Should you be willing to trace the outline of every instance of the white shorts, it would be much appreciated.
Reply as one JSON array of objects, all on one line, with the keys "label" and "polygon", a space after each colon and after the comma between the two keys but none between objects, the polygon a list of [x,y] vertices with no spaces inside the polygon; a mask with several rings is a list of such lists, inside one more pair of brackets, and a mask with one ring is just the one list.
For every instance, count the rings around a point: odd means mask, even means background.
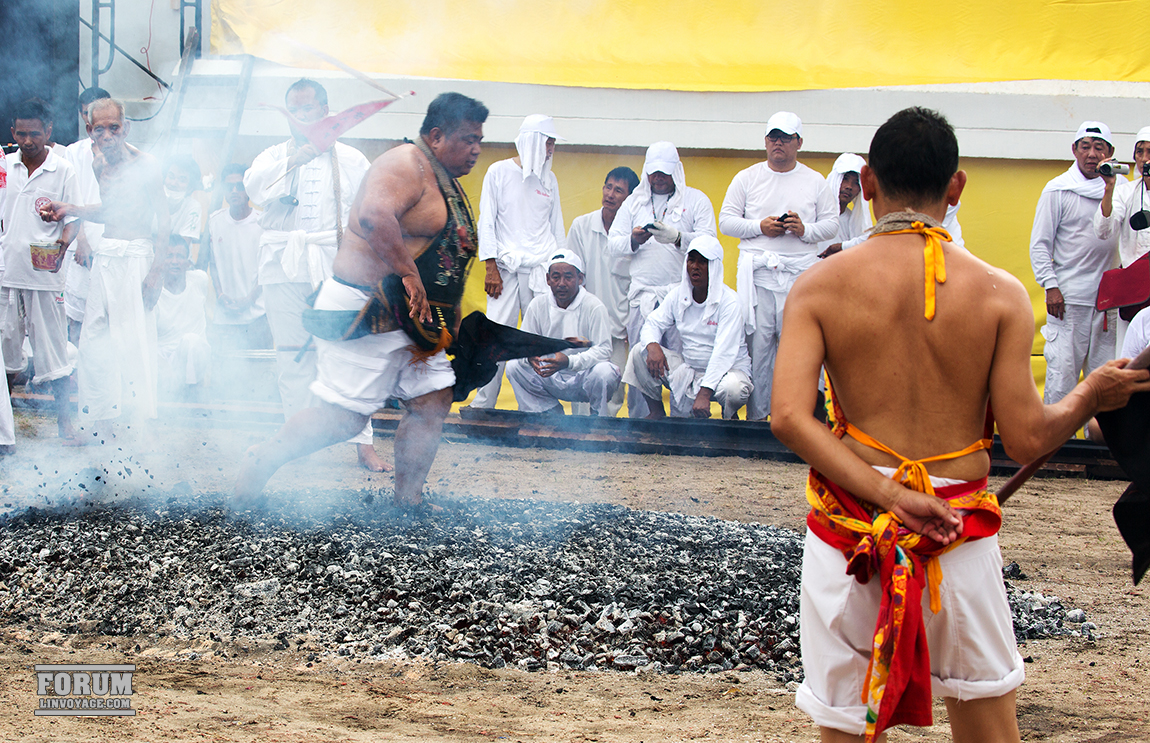
[{"label": "white shorts", "polygon": [[22,289],[5,287],[0,289],[0,341],[4,346],[3,354],[7,364],[6,373],[17,373],[23,370],[27,362],[22,348],[26,334],[31,344],[36,374],[34,384],[40,384],[68,377],[75,367],[68,354],[68,336],[63,294],[56,291]]},{"label": "white shorts", "polygon": [[[1016,648],[1011,614],[1002,579],[1002,562],[996,535],[963,544],[939,557],[944,576],[940,590],[941,612],[931,613],[929,591],[923,591],[922,603],[934,695],[962,700],[999,697],[1020,686],[1024,679],[1023,661]],[[877,576],[864,586],[845,573],[846,561],[842,553],[808,530],[804,546],[800,607],[801,646],[805,679],[798,691],[795,704],[819,725],[856,735],[865,733],[866,707],[861,697],[870,658],[880,601],[880,584]]]},{"label": "white shorts", "polygon": [[[345,341],[327,341],[317,338],[317,378],[310,386],[310,391],[325,402],[364,415],[372,415],[389,399],[409,400],[454,386],[454,372],[445,353],[440,352],[425,361],[413,362],[411,339],[402,329]],[[360,289],[329,280],[324,283],[315,303],[315,309],[332,310],[359,310],[371,297]]]}]

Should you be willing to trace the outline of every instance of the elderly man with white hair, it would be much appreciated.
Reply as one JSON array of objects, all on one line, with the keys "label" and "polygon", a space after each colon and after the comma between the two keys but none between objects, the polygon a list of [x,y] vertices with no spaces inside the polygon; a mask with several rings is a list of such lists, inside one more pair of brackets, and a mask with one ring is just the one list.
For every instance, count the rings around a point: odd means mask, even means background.
[{"label": "elderly man with white hair", "polygon": [[[754,386],[750,376],[751,364],[746,345],[737,294],[723,283],[723,248],[716,238],[708,235],[693,241],[682,270],[680,282],[666,294],[663,302],[645,321],[638,343],[633,346],[623,381],[640,389],[650,409],[649,418],[663,418],[662,388],[670,388],[671,416],[709,418],[711,401],[721,404],[723,419],[732,419],[751,396]],[[674,329],[683,342],[681,352],[666,348],[658,341]]]},{"label": "elderly man with white hair", "polygon": [[[484,287],[488,296],[486,314],[493,321],[514,328],[533,299],[547,293],[545,262],[550,256],[565,248],[566,238],[557,180],[551,170],[555,143],[561,139],[550,116],[535,113],[524,118],[515,141],[518,156],[492,163],[484,177],[480,202],[478,259],[487,263]],[[500,363],[495,378],[478,391],[471,404],[475,408],[494,408],[503,379],[504,364]]]},{"label": "elderly man with white hair", "polygon": [[767,120],[765,142],[768,159],[738,173],[729,186],[718,218],[722,233],[741,240],[736,284],[752,359],[754,392],[748,405],[748,419],[765,420],[770,412],[771,386],[786,297],[799,275],[818,262],[819,243],[833,237],[839,228],[837,195],[831,191],[822,175],[796,160],[802,145],[802,122],[796,114],[781,110]]},{"label": "elderly man with white hair", "polygon": [[585,272],[582,258],[572,251],[560,251],[549,258],[546,277],[550,293],[534,298],[524,314],[521,330],[553,338],[579,338],[589,342],[589,346],[547,356],[511,360],[506,367],[507,377],[515,392],[520,410],[527,412],[561,412],[560,401],[588,402],[594,415],[611,416],[610,401],[620,384],[621,370],[610,359],[612,347],[610,318],[603,302],[582,287]]},{"label": "elderly man with white hair", "polygon": [[844,247],[843,243],[857,238],[864,239],[873,225],[869,207],[862,194],[861,185],[861,171],[866,161],[860,156],[853,153],[843,153],[836,160],[830,173],[826,178],[828,189],[837,196],[839,208],[838,230],[834,237],[819,243],[820,259],[838,252]]},{"label": "elderly man with white hair", "polygon": [[[1143,127],[1137,134],[1133,152],[1135,179],[1131,181],[1104,175],[1100,176],[1105,185],[1099,209],[1094,213],[1093,220],[1095,235],[1101,239],[1107,239],[1117,235],[1119,260],[1123,268],[1130,266],[1137,259],[1150,252],[1150,231],[1145,220],[1131,222],[1131,218],[1143,210],[1150,209],[1148,194],[1150,187],[1150,175],[1143,175],[1143,168],[1150,160],[1150,127]],[[1125,337],[1130,323],[1119,316],[1116,331],[1115,346],[1121,356]]]},{"label": "elderly man with white hair", "polygon": [[1109,127],[1102,121],[1084,121],[1073,136],[1072,151],[1075,160],[1066,171],[1047,183],[1038,199],[1030,243],[1030,256],[1035,279],[1046,292],[1047,319],[1041,331],[1045,342],[1044,354],[1047,366],[1044,390],[1044,403],[1056,404],[1075,387],[1082,372],[1089,373],[1115,356],[1115,331],[1104,312],[1098,312],[1094,307],[1103,273],[1113,266],[1117,244],[1116,234],[1102,239],[1095,233],[1093,220],[1106,190],[1097,165],[1113,156],[1113,139]]},{"label": "elderly man with white hair", "polygon": [[[639,185],[622,204],[608,234],[608,250],[616,255],[631,256],[631,281],[628,293],[629,313],[627,325],[628,341],[632,349],[638,344],[640,331],[649,315],[658,307],[669,290],[679,283],[686,255],[693,240],[702,235],[717,236],[713,205],[703,192],[686,185],[684,168],[674,144],[664,141],[654,143],[648,148]],[[642,395],[633,392],[629,395],[628,408],[630,417],[645,417],[649,411]],[[681,344],[673,327],[662,341],[665,346],[677,350]]]}]

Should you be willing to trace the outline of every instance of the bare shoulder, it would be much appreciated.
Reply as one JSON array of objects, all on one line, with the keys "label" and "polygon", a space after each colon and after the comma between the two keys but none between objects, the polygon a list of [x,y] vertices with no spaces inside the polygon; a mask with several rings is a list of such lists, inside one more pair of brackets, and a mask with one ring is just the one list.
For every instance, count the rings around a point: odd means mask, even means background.
[{"label": "bare shoulder", "polygon": [[429,177],[433,177],[430,166],[425,155],[414,144],[401,144],[379,155],[371,165],[365,180],[368,189],[376,198],[407,203],[420,198],[427,188]]},{"label": "bare shoulder", "polygon": [[427,158],[415,144],[404,143],[390,149],[376,158],[371,167],[372,171],[394,177],[409,179],[416,179],[429,169]]},{"label": "bare shoulder", "polygon": [[948,252],[948,274],[971,284],[968,288],[979,293],[983,301],[997,301],[1005,303],[1010,309],[1017,309],[1019,305],[1030,306],[1029,296],[1022,282],[1010,273],[981,259],[964,249],[954,248]]}]

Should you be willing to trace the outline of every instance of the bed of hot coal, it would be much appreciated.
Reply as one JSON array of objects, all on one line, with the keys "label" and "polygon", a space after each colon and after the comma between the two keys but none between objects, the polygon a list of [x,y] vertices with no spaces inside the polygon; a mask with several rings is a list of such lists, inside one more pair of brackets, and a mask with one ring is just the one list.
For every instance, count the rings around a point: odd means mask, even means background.
[{"label": "bed of hot coal", "polygon": [[[801,556],[801,535],[783,528],[605,505],[565,504],[527,500],[443,499],[444,513],[418,518],[365,502],[363,494],[350,493],[322,513],[289,505],[257,517],[234,517],[210,500],[183,492],[177,497],[30,510],[0,520],[0,622],[6,625],[34,624],[45,629],[119,636],[158,635],[228,641],[240,637],[265,638],[282,650],[306,646],[346,656],[381,656],[473,661],[489,667],[680,670],[762,669],[786,682],[802,678],[798,657],[798,590]],[[1057,600],[1018,591],[1007,584],[1020,640],[1066,633],[1066,610]]]}]

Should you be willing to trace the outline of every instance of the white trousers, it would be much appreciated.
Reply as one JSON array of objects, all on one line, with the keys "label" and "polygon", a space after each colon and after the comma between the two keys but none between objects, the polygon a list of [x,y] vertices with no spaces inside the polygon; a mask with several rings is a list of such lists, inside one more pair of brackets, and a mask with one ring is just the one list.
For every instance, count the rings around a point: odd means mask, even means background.
[{"label": "white trousers", "polygon": [[[7,385],[6,382],[0,386],[0,401],[0,445],[13,445],[15,442],[14,429],[14,417]],[[4,363],[3,349],[0,346],[0,364]]]},{"label": "white trousers", "polygon": [[782,291],[755,286],[756,298],[757,302],[755,308],[756,327],[753,333],[748,336],[748,348],[752,363],[752,378],[755,387],[748,402],[747,420],[763,420],[770,414],[773,375],[782,325],[784,308],[789,289]]},{"label": "white trousers", "polygon": [[[314,344],[300,356],[300,352],[311,336],[302,325],[302,313],[307,307],[307,298],[313,291],[309,282],[267,284],[262,286],[266,312],[276,350],[279,388],[285,420],[289,419],[301,410],[311,407],[317,407],[319,400],[309,389],[317,374],[317,352]],[[370,420],[362,431],[349,441],[356,444],[373,444],[373,433]]]},{"label": "white trousers", "polygon": [[150,240],[129,241],[106,239],[101,242],[101,253],[93,257],[90,286],[78,348],[77,375],[79,416],[82,422],[104,421],[129,416],[157,418],[157,358],[155,317],[152,311],[145,310],[142,295],[142,285],[152,263],[152,251]]},{"label": "white trousers", "polygon": [[540,377],[525,359],[515,359],[507,362],[506,373],[517,398],[519,410],[532,413],[544,412],[555,408],[561,400],[589,403],[593,415],[610,416],[610,401],[620,386],[621,374],[620,368],[609,361],[599,362],[589,369],[574,372],[563,370],[549,377]]},{"label": "white trousers", "polygon": [[[631,351],[639,345],[639,337],[647,316],[638,304],[632,302],[626,326],[629,347]],[[642,418],[647,416],[650,411],[643,395],[638,389],[630,388],[627,397],[628,407],[628,416],[632,418]],[[671,327],[660,340],[660,345],[677,352],[681,350],[682,344],[681,335],[676,327]],[[662,299],[653,306],[651,311],[658,307]],[[659,397],[661,394],[652,397]]]},{"label": "white trousers", "polygon": [[[497,265],[503,284],[502,292],[498,298],[487,297],[486,316],[493,321],[511,327],[517,327],[523,313],[534,298],[539,295],[531,289],[529,280],[532,271],[528,269],[511,272]],[[494,408],[500,392],[505,368],[505,362],[499,362],[497,372],[490,382],[479,389],[470,405],[476,408]]]},{"label": "white trousers", "polygon": [[[646,347],[634,346],[631,352],[627,368],[627,381],[643,395],[652,399],[661,399],[663,387],[671,388],[671,384],[667,379],[686,363],[678,352],[663,348],[667,363],[667,374],[661,379],[654,378],[650,373],[646,364],[648,353]],[[746,404],[753,391],[752,381],[744,372],[732,369],[721,378],[714,391],[711,399],[722,406],[722,419],[729,420]],[[679,399],[672,393],[670,416],[675,417],[690,417],[696,396],[688,394]],[[695,384],[701,379],[704,373],[695,369]]]},{"label": "white trousers", "polygon": [[31,343],[36,373],[33,383],[39,384],[67,377],[74,371],[67,354],[67,324],[62,293],[53,291],[10,288],[0,288],[0,340],[3,346],[3,357],[6,361],[5,370],[9,373],[18,373],[24,369],[27,362],[23,349],[25,334]]},{"label": "white trousers", "polygon": [[1045,341],[1044,354],[1047,366],[1044,390],[1044,402],[1049,405],[1060,401],[1078,384],[1080,374],[1087,374],[1115,357],[1116,325],[1117,313],[1112,312],[1105,331],[1102,324],[1107,313],[1098,312],[1091,306],[1066,304],[1063,320],[1049,315],[1041,333]]},{"label": "white trousers", "polygon": [[164,371],[164,378],[170,383],[178,385],[197,385],[206,380],[211,363],[211,347],[205,334],[185,333],[174,347],[159,350],[159,358]]}]

